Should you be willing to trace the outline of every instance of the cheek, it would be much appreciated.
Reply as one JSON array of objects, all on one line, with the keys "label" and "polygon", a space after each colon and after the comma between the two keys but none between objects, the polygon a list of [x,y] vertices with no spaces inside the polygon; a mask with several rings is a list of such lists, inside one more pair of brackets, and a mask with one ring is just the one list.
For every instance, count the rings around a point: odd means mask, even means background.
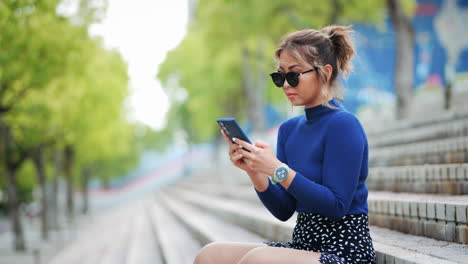
[{"label": "cheek", "polygon": [[314,94],[318,92],[319,91],[321,86],[319,81],[315,78],[311,78],[304,80],[304,82],[302,84],[303,91],[305,91],[309,93],[314,93]]},{"label": "cheek", "polygon": [[309,84],[310,82],[311,86],[316,87],[321,87],[321,82],[319,78],[314,74],[309,80]]}]

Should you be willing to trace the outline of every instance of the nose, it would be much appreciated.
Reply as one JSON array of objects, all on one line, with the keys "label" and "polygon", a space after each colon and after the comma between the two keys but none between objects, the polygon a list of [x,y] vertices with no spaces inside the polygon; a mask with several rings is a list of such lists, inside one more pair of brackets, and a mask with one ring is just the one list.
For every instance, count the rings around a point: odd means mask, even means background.
[{"label": "nose", "polygon": [[285,78],[284,84],[283,82],[283,87],[284,89],[291,88],[293,87],[288,83],[288,82]]}]

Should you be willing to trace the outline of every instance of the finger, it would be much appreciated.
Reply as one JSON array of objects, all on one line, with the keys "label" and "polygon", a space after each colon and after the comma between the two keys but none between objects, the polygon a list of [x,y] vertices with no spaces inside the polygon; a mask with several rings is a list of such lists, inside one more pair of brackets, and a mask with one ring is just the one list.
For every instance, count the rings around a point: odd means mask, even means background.
[{"label": "finger", "polygon": [[262,141],[257,141],[256,143],[255,141],[255,146],[257,147],[264,148],[268,148],[271,146],[267,143]]},{"label": "finger", "polygon": [[235,138],[235,143],[239,144],[239,145],[245,149],[246,149],[252,152],[253,151],[257,148],[251,144],[248,144],[250,143],[244,141],[237,138]]},{"label": "finger", "polygon": [[231,155],[238,151],[240,148],[241,147],[237,144],[232,144],[230,145],[229,154]]},{"label": "finger", "polygon": [[223,130],[221,130],[221,132],[223,136],[227,143],[230,143],[228,144],[233,145],[232,141],[230,140]]},{"label": "finger", "polygon": [[231,161],[234,162],[235,162],[243,158],[243,155],[241,154],[235,154],[231,156]]},{"label": "finger", "polygon": [[245,157],[246,158],[250,160],[253,160],[255,156],[253,153],[241,148],[240,148],[236,151]]}]

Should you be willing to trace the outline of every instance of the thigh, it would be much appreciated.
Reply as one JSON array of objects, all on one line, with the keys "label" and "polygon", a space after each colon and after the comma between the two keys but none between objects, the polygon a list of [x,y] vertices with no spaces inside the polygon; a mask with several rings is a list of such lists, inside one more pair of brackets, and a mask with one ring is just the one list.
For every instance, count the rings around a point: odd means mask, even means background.
[{"label": "thigh", "polygon": [[298,250],[289,248],[272,247],[268,246],[269,247],[261,247],[250,250],[238,263],[241,264],[282,264],[286,263],[297,264],[320,264],[320,259],[321,253],[302,250]]},{"label": "thigh", "polygon": [[238,263],[241,258],[248,252],[253,249],[260,247],[266,247],[266,244],[254,243],[248,243],[226,242],[215,242],[204,246],[198,254],[195,259],[194,264],[234,264]]}]

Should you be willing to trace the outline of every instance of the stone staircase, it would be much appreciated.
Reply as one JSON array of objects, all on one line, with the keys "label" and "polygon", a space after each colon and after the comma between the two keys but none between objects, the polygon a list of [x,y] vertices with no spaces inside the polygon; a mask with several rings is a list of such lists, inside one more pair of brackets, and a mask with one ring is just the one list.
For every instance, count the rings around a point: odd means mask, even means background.
[{"label": "stone staircase", "polygon": [[415,235],[428,237],[443,241],[453,242],[468,245],[467,211],[468,207],[468,116],[460,114],[439,117],[432,120],[428,119],[389,128],[384,131],[369,133],[370,155],[370,171],[367,183],[371,192],[369,198],[369,212],[371,224],[396,230]]},{"label": "stone staircase", "polygon": [[[371,234],[377,254],[377,262],[391,264],[408,263],[468,263],[468,116],[453,114],[415,122],[404,122],[389,126],[385,131],[369,131],[370,155],[370,171],[368,180],[369,194],[369,217]],[[144,199],[110,213],[91,231],[84,233],[80,243],[85,245],[62,252],[50,263],[158,263],[181,264],[192,263],[195,256],[202,246],[215,241],[261,242],[266,241],[290,241],[296,216],[285,222],[275,219],[261,204],[246,175],[228,163],[215,168],[196,171],[190,176]]]},{"label": "stone staircase", "polygon": [[[238,192],[234,192],[227,189],[223,191],[221,183],[216,190],[213,183],[203,183],[207,176],[194,177],[183,184],[167,189],[163,194],[159,194],[195,207],[202,211],[215,216],[228,223],[237,225],[268,240],[277,241],[286,241],[290,240],[295,221],[294,217],[285,223],[277,220],[261,205],[252,187],[246,185]],[[458,243],[442,241],[442,239],[423,237],[416,234],[398,232],[393,230],[403,231],[396,228],[387,229],[372,225],[371,231],[378,258],[378,263],[468,263],[468,246]],[[384,192],[371,192],[369,203],[377,202],[379,198],[383,198]],[[253,242],[246,239],[237,241]],[[388,222],[392,223],[392,219],[388,218]],[[428,230],[433,227],[428,225]],[[242,176],[241,172],[238,176]]]},{"label": "stone staircase", "polygon": [[423,165],[384,167],[375,167],[371,168],[369,173],[372,177],[368,177],[367,184],[368,188],[372,190],[398,192],[425,193],[460,195],[468,193],[468,164],[462,163],[457,164],[437,164],[433,165],[427,164]]},{"label": "stone staircase", "polygon": [[[372,131],[368,134],[370,146],[370,173],[368,181],[369,193],[369,213],[372,235],[377,253],[378,263],[468,263],[468,227],[467,223],[468,195],[468,116],[451,114],[432,119],[401,123],[391,126],[385,131]],[[173,186],[158,194],[158,200],[172,208],[171,212],[175,214],[179,211],[190,212],[185,206],[195,208],[230,225],[236,225],[266,240],[287,241],[291,239],[291,233],[295,222],[294,218],[285,223],[276,220],[260,203],[245,174],[228,165],[221,169],[203,172]],[[211,230],[201,231],[204,220],[197,229],[195,223],[187,224],[194,234],[201,232],[206,235],[196,235],[202,245],[212,241],[228,240],[208,235]],[[254,241],[246,238],[238,240],[248,242]],[[222,180],[230,177],[229,183]],[[194,213],[191,218],[199,218]],[[184,219],[190,219],[188,214]]]},{"label": "stone staircase", "polygon": [[52,264],[79,263],[102,264],[128,264],[163,263],[161,252],[155,232],[153,223],[149,216],[149,212],[145,207],[147,203],[140,201],[111,211],[100,216],[95,219],[84,229],[76,240],[57,255],[52,258],[48,263]]}]

